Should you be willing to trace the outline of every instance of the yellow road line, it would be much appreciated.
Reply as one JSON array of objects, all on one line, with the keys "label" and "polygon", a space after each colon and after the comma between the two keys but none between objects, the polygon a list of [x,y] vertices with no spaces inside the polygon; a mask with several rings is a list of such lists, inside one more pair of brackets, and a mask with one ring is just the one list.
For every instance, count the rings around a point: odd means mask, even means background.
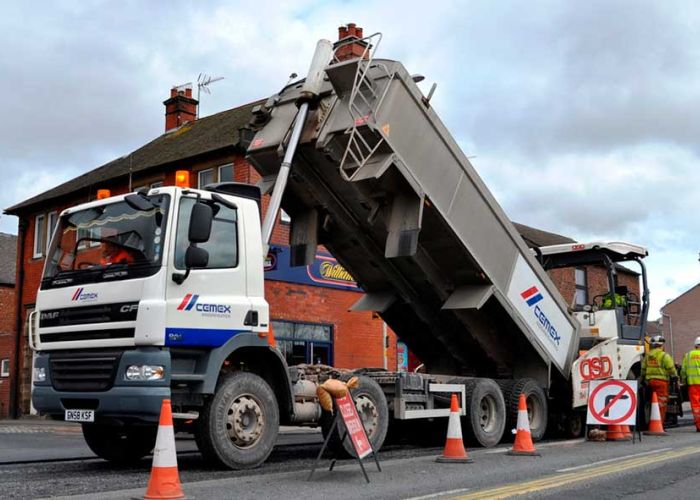
[{"label": "yellow road line", "polygon": [[604,466],[591,465],[589,469],[582,469],[575,472],[545,476],[544,478],[498,487],[476,491],[467,495],[455,497],[455,500],[486,499],[500,499],[554,488],[598,477],[678,458],[694,454],[700,453],[700,447],[695,446],[685,448],[612,463]]}]

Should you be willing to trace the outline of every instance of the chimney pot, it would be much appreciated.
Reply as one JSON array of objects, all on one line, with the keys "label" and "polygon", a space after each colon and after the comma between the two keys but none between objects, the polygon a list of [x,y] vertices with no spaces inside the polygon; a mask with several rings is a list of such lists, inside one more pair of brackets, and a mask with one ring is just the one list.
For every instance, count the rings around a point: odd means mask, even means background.
[{"label": "chimney pot", "polygon": [[198,101],[192,97],[192,88],[186,88],[183,90],[173,87],[170,92],[170,98],[163,102],[165,106],[165,130],[167,131],[179,127],[185,123],[196,120],[197,116],[197,111]]},{"label": "chimney pot", "polygon": [[[335,46],[336,50],[335,55],[338,61],[342,61],[362,57],[369,58],[369,53],[365,51],[367,47],[367,42],[363,41],[359,41],[363,38],[363,28],[359,27],[354,23],[348,23],[347,25],[339,27],[339,39]],[[344,41],[352,43],[347,43],[338,49],[338,45]],[[355,39],[354,41],[347,40],[348,38]]]}]

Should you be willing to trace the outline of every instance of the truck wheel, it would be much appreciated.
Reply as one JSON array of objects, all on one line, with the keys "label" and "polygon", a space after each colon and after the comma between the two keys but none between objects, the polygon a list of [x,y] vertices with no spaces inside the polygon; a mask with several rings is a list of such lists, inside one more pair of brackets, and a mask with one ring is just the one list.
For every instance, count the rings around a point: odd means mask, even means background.
[{"label": "truck wheel", "polygon": [[267,382],[257,375],[247,372],[238,372],[225,376],[219,381],[215,394],[205,405],[196,422],[195,440],[205,460],[233,469],[243,469],[257,467],[267,459],[275,445],[279,428],[279,411],[274,394]]},{"label": "truck wheel", "polygon": [[133,464],[152,451],[155,445],[157,426],[119,426],[94,423],[83,423],[82,428],[83,436],[89,448],[98,456],[114,464],[125,465]]},{"label": "truck wheel", "polygon": [[[373,450],[378,451],[383,444],[387,434],[389,415],[386,398],[379,385],[371,378],[364,376],[359,376],[360,381],[358,387],[350,391],[356,405],[358,413],[364,425]],[[328,445],[338,456],[349,457],[356,456],[349,437],[346,437],[342,444],[340,439],[345,431],[345,427],[341,420],[331,436]],[[323,410],[321,421],[321,427],[324,438],[328,436],[335,416]]]},{"label": "truck wheel", "polygon": [[507,415],[506,416],[506,430],[504,438],[513,439],[510,430],[516,428],[519,400],[520,394],[525,394],[528,412],[530,430],[533,441],[538,441],[542,439],[547,428],[548,422],[548,404],[546,396],[541,387],[532,379],[524,378],[526,379],[508,380],[500,380],[499,384],[503,392]]},{"label": "truck wheel", "polygon": [[467,436],[472,440],[485,447],[493,447],[500,441],[504,430],[506,418],[506,409],[502,393],[497,383],[493,379],[478,378],[469,380],[465,385],[465,409],[466,413],[464,429]]}]

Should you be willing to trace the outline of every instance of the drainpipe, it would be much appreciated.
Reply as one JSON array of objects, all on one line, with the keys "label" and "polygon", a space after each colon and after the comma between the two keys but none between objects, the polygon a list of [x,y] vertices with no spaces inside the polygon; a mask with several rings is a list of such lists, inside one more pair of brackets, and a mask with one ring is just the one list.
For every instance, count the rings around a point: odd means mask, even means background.
[{"label": "drainpipe", "polygon": [[672,357],[675,361],[674,350],[674,341],[672,327],[672,318],[669,314],[665,313],[662,313],[662,318],[668,318],[669,334],[670,344],[669,349],[670,347],[670,353]]},{"label": "drainpipe", "polygon": [[17,263],[16,288],[16,330],[12,381],[13,381],[10,393],[10,418],[17,419],[20,415],[19,407],[20,381],[20,371],[19,367],[20,361],[21,344],[23,329],[22,310],[22,296],[24,280],[24,260],[26,231],[28,224],[26,219],[20,218],[18,225],[18,237],[19,243]]}]

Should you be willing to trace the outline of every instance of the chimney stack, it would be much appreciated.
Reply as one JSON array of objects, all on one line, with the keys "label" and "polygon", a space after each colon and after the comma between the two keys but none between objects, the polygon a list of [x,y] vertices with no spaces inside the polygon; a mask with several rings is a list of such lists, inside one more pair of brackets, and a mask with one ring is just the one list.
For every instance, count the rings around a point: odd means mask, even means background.
[{"label": "chimney stack", "polygon": [[170,98],[163,102],[165,106],[165,131],[171,130],[180,126],[187,122],[195,121],[197,117],[197,111],[198,101],[192,97],[192,86],[185,86],[173,87],[171,90]]},{"label": "chimney stack", "polygon": [[[341,61],[362,57],[368,43],[360,40],[363,38],[363,28],[357,27],[355,23],[350,23],[345,26],[338,27],[339,32],[338,41],[333,46],[337,48],[339,44],[355,40],[353,43],[348,43],[337,49],[335,54],[338,60]],[[369,54],[367,51],[364,58],[368,58]]]}]

